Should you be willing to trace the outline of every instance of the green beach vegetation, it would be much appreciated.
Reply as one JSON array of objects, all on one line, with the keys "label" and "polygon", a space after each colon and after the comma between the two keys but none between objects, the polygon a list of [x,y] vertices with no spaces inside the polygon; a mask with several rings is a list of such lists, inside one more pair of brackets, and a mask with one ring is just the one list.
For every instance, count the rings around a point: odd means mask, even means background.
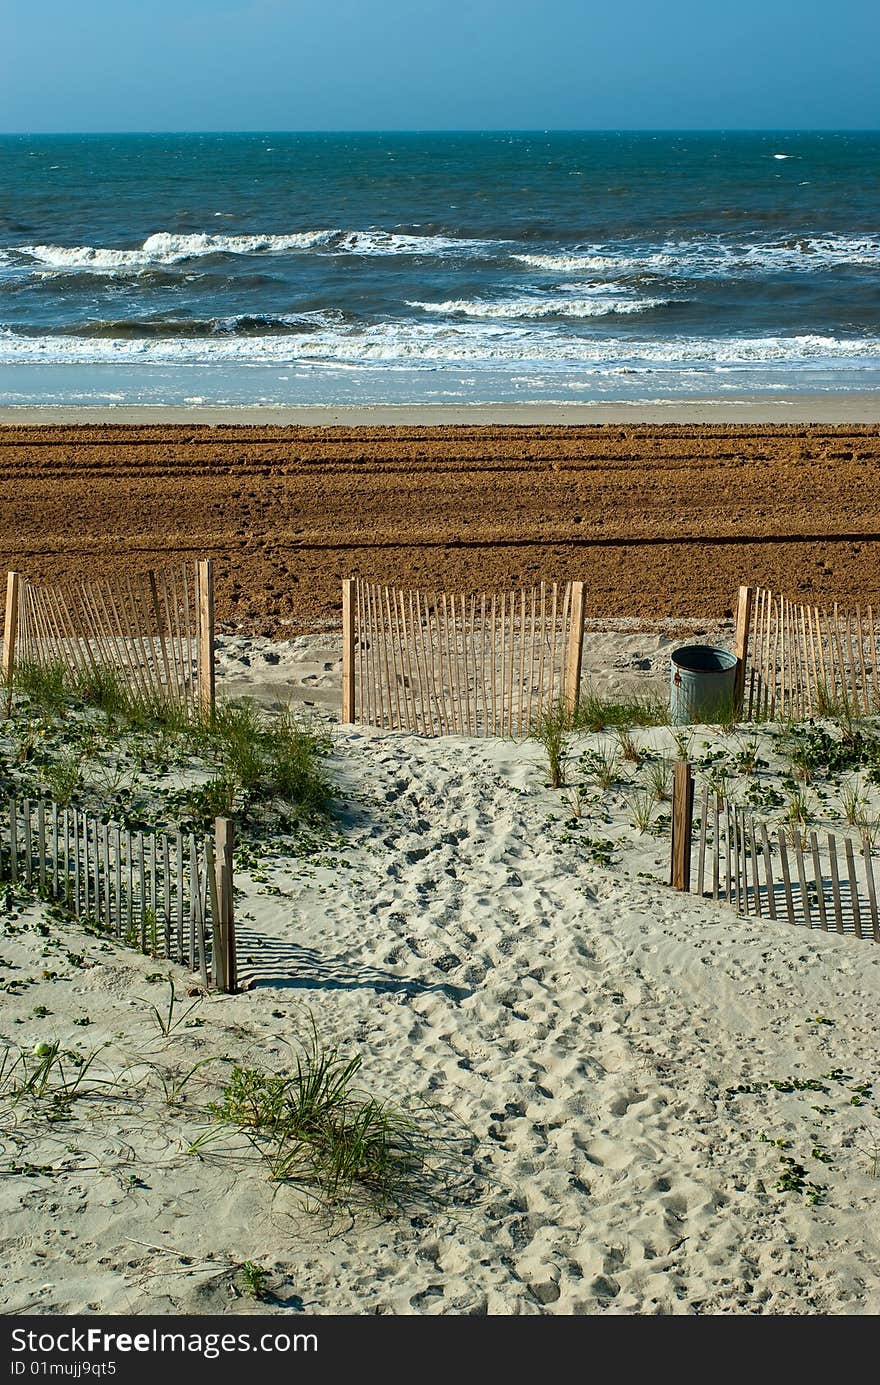
[{"label": "green beach vegetation", "polygon": [[332,826],[333,787],[326,764],[334,746],[328,725],[288,710],[269,714],[251,700],[220,701],[213,716],[193,716],[177,702],[139,697],[127,690],[111,668],[77,675],[55,664],[19,667],[7,700],[7,717],[0,724],[0,793],[19,798],[50,798],[63,807],[73,805],[132,829],[209,830],[216,816],[234,814],[241,843],[307,847],[310,842],[325,841]]}]

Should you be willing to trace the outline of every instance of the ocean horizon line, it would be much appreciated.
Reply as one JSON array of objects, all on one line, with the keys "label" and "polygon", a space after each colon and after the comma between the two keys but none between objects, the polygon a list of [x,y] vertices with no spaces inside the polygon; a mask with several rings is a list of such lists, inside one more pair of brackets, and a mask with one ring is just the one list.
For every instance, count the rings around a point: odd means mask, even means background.
[{"label": "ocean horizon line", "polygon": [[1,130],[0,138],[72,138],[76,139],[129,136],[142,137],[161,137],[212,136],[220,138],[236,137],[289,136],[457,135],[466,136],[523,134],[528,135],[713,135],[780,135],[784,136],[849,135],[880,135],[880,127],[844,126],[777,127],[763,126],[691,126],[543,127],[519,126],[462,127],[390,127],[288,129],[284,128],[220,129],[213,128],[193,129],[162,128],[158,129],[32,130]]}]

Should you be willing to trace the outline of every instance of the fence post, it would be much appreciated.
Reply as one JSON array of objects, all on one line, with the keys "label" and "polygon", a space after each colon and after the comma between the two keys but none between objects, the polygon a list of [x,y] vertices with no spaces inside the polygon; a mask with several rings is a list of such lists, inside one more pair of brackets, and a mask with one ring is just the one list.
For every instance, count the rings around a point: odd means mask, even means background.
[{"label": "fence post", "polygon": [[20,573],[9,570],[7,580],[2,667],[2,677],[4,685],[11,691],[14,673],[15,653],[18,632],[19,610]]},{"label": "fence post", "polygon": [[237,989],[237,964],[235,938],[233,892],[233,860],[234,826],[232,819],[219,817],[215,821],[215,861],[218,913],[216,931],[218,954],[215,975],[220,989],[227,993],[235,993]]},{"label": "fence post", "polygon": [[694,780],[691,765],[685,760],[678,760],[675,765],[672,820],[671,865],[670,883],[675,890],[690,892],[691,862],[691,847],[693,820]]},{"label": "fence post", "polygon": [[735,713],[739,717],[742,712],[744,699],[746,666],[748,651],[753,595],[753,588],[741,585],[738,592],[738,600],[734,642],[734,653],[737,659],[734,688],[734,701]]},{"label": "fence post", "polygon": [[572,713],[576,710],[579,698],[583,648],[585,603],[584,596],[584,583],[580,581],[572,582],[570,630],[566,664],[565,701],[568,708]]},{"label": "fence post", "polygon": [[199,621],[198,674],[200,708],[205,718],[212,719],[215,711],[214,617],[213,562],[209,558],[198,562],[198,613]]},{"label": "fence post", "polygon": [[342,723],[353,724],[356,719],[355,658],[355,625],[353,600],[355,587],[355,579],[343,579],[342,591],[343,648],[342,655]]}]

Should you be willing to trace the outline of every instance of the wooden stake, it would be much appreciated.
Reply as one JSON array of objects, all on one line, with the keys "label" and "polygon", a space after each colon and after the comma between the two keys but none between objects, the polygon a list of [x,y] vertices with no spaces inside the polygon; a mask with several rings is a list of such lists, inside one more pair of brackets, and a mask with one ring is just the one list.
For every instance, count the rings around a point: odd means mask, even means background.
[{"label": "wooden stake", "polygon": [[734,704],[735,712],[738,717],[742,715],[746,670],[749,646],[749,640],[753,595],[753,589],[747,586],[740,586],[739,590],[734,642],[734,653],[737,659],[734,687]]},{"label": "wooden stake", "polygon": [[355,583],[354,578],[343,579],[342,593],[343,646],[342,653],[342,721],[346,724],[353,724],[356,719],[355,666],[355,643],[356,635],[353,602]]},{"label": "wooden stake", "polygon": [[39,885],[41,894],[45,897],[47,872],[46,866],[45,804],[42,799],[37,802],[37,824],[39,859]]},{"label": "wooden stake", "polygon": [[824,891],[824,882],[822,876],[817,834],[813,830],[810,835],[810,842],[814,879],[817,895],[817,905],[821,927],[824,931],[828,931],[827,915]]},{"label": "wooden stake", "polygon": [[803,854],[799,833],[795,840],[795,846],[796,864],[801,895],[805,926],[812,929],[812,916],[809,901]]},{"label": "wooden stake", "polygon": [[552,594],[550,616],[550,636],[549,679],[550,685],[547,705],[550,710],[556,700],[564,696],[563,679],[557,667],[558,602],[558,587],[555,581],[552,586]]},{"label": "wooden stake", "polygon": [[545,651],[547,640],[546,584],[543,579],[540,584],[540,614],[539,637],[538,686],[538,700],[537,715],[541,715],[552,700],[552,687],[549,698],[545,693]]},{"label": "wooden stake", "polygon": [[33,873],[32,833],[31,812],[31,803],[29,799],[25,798],[22,803],[23,825],[23,846],[25,869],[25,880],[27,885],[31,885]]},{"label": "wooden stake", "polygon": [[14,674],[15,660],[15,651],[18,634],[19,614],[20,574],[15,571],[8,571],[4,631],[4,641],[2,661],[2,679],[7,688],[11,691]]},{"label": "wooden stake", "polygon": [[215,844],[217,871],[217,888],[219,912],[219,931],[220,949],[223,960],[223,991],[234,994],[237,990],[237,965],[235,941],[233,896],[233,841],[234,829],[232,819],[218,817],[215,822]]},{"label": "wooden stake", "polygon": [[867,620],[871,654],[871,668],[873,695],[873,709],[875,713],[880,707],[880,682],[878,682],[878,653],[874,622],[873,608],[870,604],[867,608]]},{"label": "wooden stake", "polygon": [[795,924],[795,918],[788,857],[783,829],[779,829],[778,838],[780,853],[780,858],[785,895],[788,923]]},{"label": "wooden stake", "polygon": [[526,593],[524,587],[520,593],[520,623],[519,627],[520,649],[518,680],[519,685],[518,691],[517,735],[524,735],[523,710],[524,704],[525,660],[526,638]]},{"label": "wooden stake", "polygon": [[[197,920],[198,954],[200,978],[202,986],[207,991],[210,985],[207,968],[206,922],[207,915],[209,889],[208,876],[209,872],[206,864],[204,883],[204,890],[200,884],[194,897]],[[200,882],[201,868],[197,858],[196,880]]]},{"label": "wooden stake", "polygon": [[145,866],[145,851],[143,831],[138,831],[137,836],[138,854],[137,859],[140,914],[139,922],[140,944],[142,952],[147,953],[147,900]]},{"label": "wooden stake", "polygon": [[[772,628],[772,658],[768,665],[772,670],[772,686],[770,696],[770,705],[767,719],[774,720],[776,715],[777,705],[781,706],[781,692],[777,700],[777,689],[779,685],[779,651],[781,620],[781,612],[779,602],[776,597],[771,596]],[[768,648],[770,640],[770,629],[768,625]]]},{"label": "wooden stake", "polygon": [[694,784],[692,768],[687,761],[679,760],[675,766],[673,801],[671,884],[674,889],[684,892],[690,892],[691,858],[691,842],[692,836]]},{"label": "wooden stake", "polygon": [[10,827],[10,878],[13,883],[17,883],[18,877],[17,821],[17,806],[14,798],[8,799]]},{"label": "wooden stake", "polygon": [[102,826],[102,836],[101,845],[104,880],[104,922],[109,932],[112,928],[113,921],[112,908],[110,856],[109,824],[105,822]]},{"label": "wooden stake", "polygon": [[428,672],[428,662],[425,641],[425,628],[422,618],[419,591],[409,593],[409,610],[416,666],[420,692],[419,703],[423,735],[435,736],[432,696]]},{"label": "wooden stake", "polygon": [[73,809],[71,813],[70,822],[72,833],[73,852],[74,900],[74,912],[77,919],[81,918],[81,867],[79,822],[80,824],[79,810]]},{"label": "wooden stake", "polygon": [[758,860],[758,851],[754,819],[750,817],[749,822],[751,857],[752,869],[754,910],[758,917],[763,917],[763,912],[761,900]]},{"label": "wooden stake", "polygon": [[863,855],[865,866],[873,940],[880,941],[880,923],[878,923],[878,913],[875,881],[871,851],[871,845],[868,832],[863,832]]},{"label": "wooden stake", "polygon": [[185,915],[184,906],[185,882],[185,866],[184,841],[182,833],[178,829],[176,836],[176,920],[177,946],[177,959],[182,965],[185,961],[186,951],[184,932]]},{"label": "wooden stake", "polygon": [[871,703],[864,649],[864,634],[862,624],[861,607],[857,605],[855,618],[857,634],[857,645],[864,713],[869,716],[871,708]]},{"label": "wooden stake", "polygon": [[214,651],[214,608],[213,563],[209,558],[198,562],[198,595],[199,599],[198,616],[199,641],[198,662],[199,698],[201,712],[208,720],[213,719],[216,702],[216,693]]},{"label": "wooden stake", "polygon": [[704,787],[701,803],[701,812],[699,846],[697,893],[702,897],[705,887],[705,859],[707,839],[707,823],[709,807],[709,787],[707,783]]},{"label": "wooden stake", "polygon": [[775,895],[775,888],[772,870],[772,857],[770,840],[766,824],[761,824],[761,830],[762,850],[764,858],[768,911],[770,918],[775,921],[777,917]]},{"label": "wooden stake", "polygon": [[156,576],[151,570],[147,575],[147,580],[152,611],[154,617],[165,679],[165,695],[167,699],[173,696],[171,669],[169,662],[165,634],[160,612]]},{"label": "wooden stake", "polygon": [[728,821],[731,825],[733,854],[733,893],[734,903],[737,913],[743,912],[741,899],[740,884],[740,849],[738,823],[738,811],[735,805],[731,811],[728,807]]},{"label": "wooden stake", "polygon": [[844,934],[840,888],[838,861],[836,847],[836,840],[833,834],[829,833],[827,837],[832,881],[832,897],[837,933]]},{"label": "wooden stake", "polygon": [[498,736],[498,707],[496,685],[496,670],[497,666],[496,651],[496,618],[497,600],[496,595],[493,591],[491,602],[491,632],[489,641],[490,665],[490,681],[491,711],[490,734]]},{"label": "wooden stake", "polygon": [[406,704],[408,695],[408,707],[409,729],[416,734],[426,734],[417,699],[417,687],[419,683],[417,663],[414,670],[414,634],[411,634],[407,621],[406,608],[406,595],[403,590],[394,591],[395,613],[401,646],[404,675],[404,699]]},{"label": "wooden stake", "polygon": [[853,846],[852,840],[848,837],[844,841],[848,877],[850,888],[851,905],[856,937],[860,939],[863,937],[857,876],[855,870]]},{"label": "wooden stake", "polygon": [[572,714],[576,711],[579,699],[583,650],[585,603],[585,584],[581,581],[576,581],[571,584],[571,608],[566,670],[565,693],[566,706]]}]

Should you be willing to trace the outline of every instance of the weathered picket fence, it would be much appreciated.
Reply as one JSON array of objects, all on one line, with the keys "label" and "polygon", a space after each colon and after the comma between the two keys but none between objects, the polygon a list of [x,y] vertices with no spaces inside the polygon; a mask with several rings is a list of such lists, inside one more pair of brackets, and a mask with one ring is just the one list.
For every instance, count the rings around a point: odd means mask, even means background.
[{"label": "weathered picket fence", "polygon": [[213,568],[210,559],[161,571],[127,573],[117,578],[92,578],[75,582],[38,585],[16,571],[8,572],[2,669],[4,684],[12,685],[17,667],[62,664],[74,677],[83,678],[110,669],[129,695],[150,702],[171,701],[195,714],[212,712],[215,698]]},{"label": "weathered picket fence", "polygon": [[47,801],[9,798],[0,812],[0,882],[21,883],[60,905],[75,919],[90,922],[116,939],[150,955],[166,957],[199,973],[202,984],[228,992],[237,989],[233,895],[232,823],[227,819],[216,819],[214,838],[179,832],[133,831],[72,807],[64,808]]},{"label": "weathered picket fence", "polygon": [[798,719],[842,710],[854,716],[880,713],[880,690],[878,632],[872,605],[851,610],[796,602],[764,588],[739,587],[735,650],[738,657],[738,702],[744,718],[755,722],[790,717]]},{"label": "weathered picket fence", "polygon": [[343,582],[343,719],[425,735],[515,736],[528,734],[536,715],[563,698],[573,707],[579,695],[584,629],[584,583],[540,583],[528,589],[483,594],[429,593],[378,585],[356,578]]},{"label": "weathered picket fence", "polygon": [[671,885],[728,904],[739,913],[880,942],[873,842],[866,832],[858,843],[847,836],[799,827],[770,829],[749,811],[703,785],[697,797],[696,831],[694,781],[691,766],[681,760],[676,766],[673,801]]}]

